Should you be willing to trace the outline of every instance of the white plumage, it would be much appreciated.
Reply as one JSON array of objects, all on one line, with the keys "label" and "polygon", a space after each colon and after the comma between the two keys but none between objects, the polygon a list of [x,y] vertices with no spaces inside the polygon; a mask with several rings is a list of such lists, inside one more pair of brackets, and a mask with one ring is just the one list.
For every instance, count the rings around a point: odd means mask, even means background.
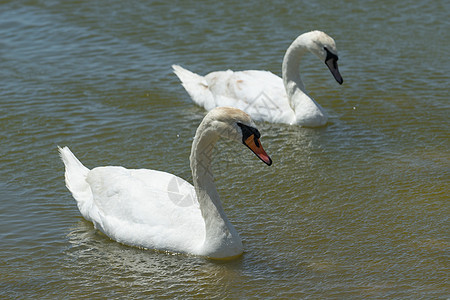
[{"label": "white plumage", "polygon": [[[261,160],[270,165],[271,161],[258,142],[254,145],[250,142],[260,137],[249,116],[243,112],[233,108],[219,108],[213,110],[206,115],[199,127],[193,142],[190,160],[194,185],[174,175],[160,171],[144,169],[128,169],[118,166],[97,167],[91,170],[83,166],[67,147],[59,148],[60,154],[66,168],[65,175],[66,185],[76,200],[79,209],[84,218],[93,222],[96,227],[111,238],[124,244],[146,248],[188,253],[222,259],[240,255],[243,250],[241,241],[237,232],[225,216],[211,175],[211,160],[212,148],[219,137],[226,137],[246,144]],[[244,137],[249,139],[244,142]]]},{"label": "white plumage", "polygon": [[225,106],[231,106],[245,111],[255,120],[277,123],[296,124],[311,127],[321,126],[326,124],[328,118],[322,107],[306,93],[299,71],[300,61],[305,52],[310,51],[326,63],[336,80],[341,84],[343,81],[337,66],[337,52],[334,40],[323,32],[313,31],[300,35],[287,49],[282,66],[283,79],[268,71],[251,70],[234,72],[230,70],[214,72],[201,76],[185,69],[178,65],[172,65],[174,73],[178,76],[187,92],[196,104],[203,107],[208,111],[216,107]]}]

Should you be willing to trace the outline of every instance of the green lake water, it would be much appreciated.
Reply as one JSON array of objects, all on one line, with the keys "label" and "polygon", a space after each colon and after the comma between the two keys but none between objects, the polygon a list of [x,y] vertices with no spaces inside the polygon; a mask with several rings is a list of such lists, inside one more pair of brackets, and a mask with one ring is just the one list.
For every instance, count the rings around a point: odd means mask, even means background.
[{"label": "green lake water", "polygon": [[[450,295],[449,277],[450,239],[449,205],[450,161],[450,107],[449,96],[450,2],[442,1],[318,1],[0,1],[0,299],[114,299],[195,299],[448,299]],[[339,67],[345,83],[339,87],[322,61],[310,54],[301,63],[301,73],[307,90],[329,114],[329,125],[314,129],[258,122],[264,148],[274,161],[268,168],[243,146],[222,140],[214,152],[214,175],[225,211],[242,238],[245,254],[232,262],[215,262],[204,258],[126,247],[107,238],[82,218],[64,182],[64,168],[56,147],[68,145],[86,166],[114,165],[167,171],[191,181],[188,159],[193,136],[206,110],[194,105],[170,68],[176,63],[202,75],[215,70],[268,70],[280,76],[282,58],[291,41],[303,32],[316,29],[325,31],[336,40],[339,53]]]}]

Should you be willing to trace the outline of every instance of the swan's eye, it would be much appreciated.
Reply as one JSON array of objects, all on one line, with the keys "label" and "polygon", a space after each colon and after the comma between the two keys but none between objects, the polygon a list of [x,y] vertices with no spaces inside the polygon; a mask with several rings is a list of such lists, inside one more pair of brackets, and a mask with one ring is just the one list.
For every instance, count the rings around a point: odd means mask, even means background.
[{"label": "swan's eye", "polygon": [[262,147],[262,146],[259,141],[260,135],[259,131],[255,128],[251,126],[246,125],[237,122],[236,124],[241,128],[243,138],[242,141],[245,146],[246,146],[264,162],[268,165],[272,165],[272,161]]},{"label": "swan's eye", "polygon": [[[260,144],[257,141],[260,137],[261,136],[259,131],[255,128],[241,123],[237,123],[237,124],[241,129],[243,137],[243,142],[247,140],[251,135],[254,135],[255,140],[255,144],[256,143]],[[258,144],[257,146],[259,146]]]},{"label": "swan's eye", "polygon": [[325,52],[326,50],[327,55],[325,61],[327,61],[331,59],[333,59],[334,62],[337,62],[338,60],[338,56],[335,54],[334,54],[327,49],[327,47],[324,47]]}]

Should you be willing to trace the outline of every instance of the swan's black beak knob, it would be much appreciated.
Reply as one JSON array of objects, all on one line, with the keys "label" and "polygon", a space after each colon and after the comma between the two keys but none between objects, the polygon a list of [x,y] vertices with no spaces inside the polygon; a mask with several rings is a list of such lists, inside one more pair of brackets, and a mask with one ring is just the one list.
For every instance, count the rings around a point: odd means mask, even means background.
[{"label": "swan's black beak knob", "polygon": [[270,166],[272,164],[272,160],[264,150],[261,144],[259,139],[260,135],[259,131],[255,128],[251,126],[245,125],[241,123],[237,123],[237,125],[241,128],[242,134],[242,140],[243,144],[247,146],[253,153],[265,163]]},{"label": "swan's black beak knob", "polygon": [[259,139],[254,135],[250,135],[244,142],[245,145],[259,158],[265,163],[270,166],[272,164],[272,160],[271,159],[265,151],[262,146]]}]

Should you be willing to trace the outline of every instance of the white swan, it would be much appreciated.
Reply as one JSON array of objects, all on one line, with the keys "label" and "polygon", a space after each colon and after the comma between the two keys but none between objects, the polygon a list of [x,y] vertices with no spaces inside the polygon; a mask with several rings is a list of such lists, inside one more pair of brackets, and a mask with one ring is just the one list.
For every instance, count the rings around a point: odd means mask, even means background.
[{"label": "white swan", "polygon": [[209,73],[204,77],[191,72],[177,65],[172,66],[175,74],[179,77],[184,87],[194,102],[208,110],[221,106],[230,106],[238,108],[248,113],[253,120],[277,123],[296,124],[309,127],[315,127],[325,125],[328,118],[322,107],[306,93],[299,72],[300,61],[305,52],[310,51],[326,64],[338,83],[342,84],[343,80],[339,72],[337,63],[338,57],[335,43],[333,39],[323,32],[319,31],[312,31],[303,34],[293,41],[287,50],[282,63],[282,79],[270,72],[251,70],[235,72],[229,70]]},{"label": "white swan", "polygon": [[133,246],[205,256],[216,259],[225,259],[239,256],[243,251],[242,243],[237,232],[225,215],[213,179],[211,171],[212,150],[217,140],[222,136],[243,143],[268,165],[273,162],[263,149],[259,140],[260,134],[247,114],[235,108],[221,107],[211,111],[206,115],[196,131],[191,150],[190,161],[194,186],[174,175],[164,172],[145,169],[127,169],[115,166],[99,167],[89,170],[77,159],[67,147],[59,148],[60,154],[65,166],[65,177],[66,185],[76,200],[80,211],[84,218],[93,222],[96,227],[111,238],[121,243]]}]

